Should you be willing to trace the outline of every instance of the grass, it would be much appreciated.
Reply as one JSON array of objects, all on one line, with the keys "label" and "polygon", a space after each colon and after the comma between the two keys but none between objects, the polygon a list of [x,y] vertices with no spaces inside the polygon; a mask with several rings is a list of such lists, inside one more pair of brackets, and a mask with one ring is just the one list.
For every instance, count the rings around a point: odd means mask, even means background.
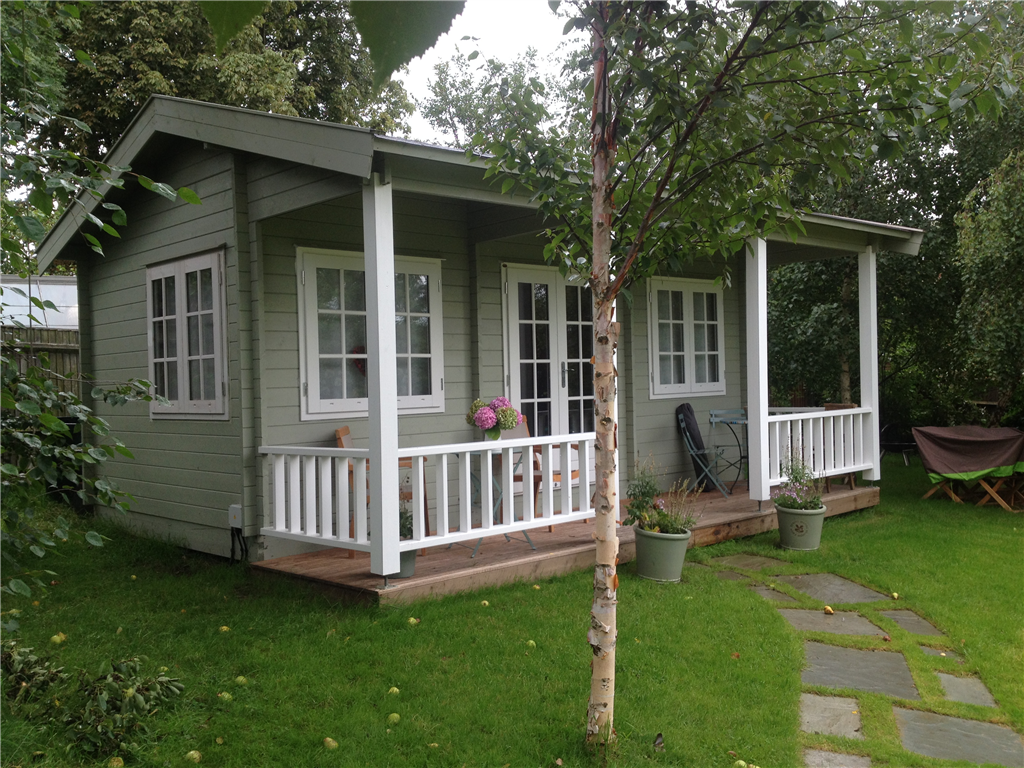
[{"label": "grass", "polygon": [[[584,641],[592,586],[587,572],[533,584],[521,584],[402,607],[355,607],[336,604],[300,585],[110,529],[111,542],[99,551],[68,545],[47,564],[60,575],[39,604],[4,596],[4,610],[20,607],[23,643],[53,654],[64,667],[96,670],[103,659],[145,654],[150,671],[166,664],[187,686],[177,706],[153,718],[154,736],[128,765],[179,766],[192,748],[202,751],[204,766],[388,766],[537,766],[602,764],[581,744],[589,682],[589,648]],[[766,768],[799,765],[802,746],[871,753],[875,765],[958,766],[902,752],[888,697],[858,693],[865,741],[800,734],[798,706],[801,688],[802,639],[881,648],[879,640],[793,632],[771,605],[739,583],[720,581],[710,569],[687,568],[681,585],[660,585],[638,580],[628,564],[621,576],[615,724],[620,742],[607,759],[613,765],[731,766],[729,751]],[[911,637],[869,605],[855,606],[891,634],[887,648],[904,652],[924,700],[906,706],[1004,723],[1024,733],[1022,518],[991,507],[979,509],[919,498],[928,484],[919,466],[906,470],[897,458],[886,464],[882,506],[826,521],[822,549],[811,553],[781,552],[772,533],[690,552],[688,559],[703,561],[728,553],[755,552],[788,561],[787,572],[831,571],[884,591],[901,593],[897,606],[915,610],[946,633],[928,644],[958,651],[965,662],[924,655]],[[4,765],[82,766],[82,755],[65,752],[59,735],[18,719],[5,704],[0,748]],[[943,701],[935,670],[979,675],[1001,705],[998,711]],[[807,608],[821,605],[779,584]],[[653,751],[655,734],[664,733],[665,752]],[[57,648],[47,641],[59,631],[69,639]],[[325,735],[341,743],[337,751],[322,747]],[[386,716],[394,711],[402,720],[389,729]],[[247,687],[233,683],[238,674],[249,678]],[[217,698],[222,690],[233,693],[231,703]]]}]

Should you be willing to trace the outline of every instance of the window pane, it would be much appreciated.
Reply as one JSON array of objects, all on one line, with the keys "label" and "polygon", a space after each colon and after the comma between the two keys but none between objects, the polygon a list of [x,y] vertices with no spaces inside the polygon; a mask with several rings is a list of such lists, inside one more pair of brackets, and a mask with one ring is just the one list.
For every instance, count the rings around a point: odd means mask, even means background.
[{"label": "window pane", "polygon": [[693,295],[694,317],[694,321],[698,322],[702,322],[705,320],[704,301],[705,293],[695,292]]},{"label": "window pane", "polygon": [[345,370],[346,376],[346,384],[347,390],[346,394],[348,398],[366,398],[368,394],[367,379],[365,374],[366,366],[366,358],[349,358],[346,362]]},{"label": "window pane", "polygon": [[203,400],[216,400],[216,388],[217,384],[215,374],[215,361],[212,357],[202,359],[203,395]]},{"label": "window pane", "polygon": [[518,283],[519,314],[520,320],[529,320],[533,318],[532,287],[531,283]]},{"label": "window pane", "polygon": [[535,284],[534,288],[534,292],[536,319],[545,321],[549,319],[548,312],[548,286],[545,284]]},{"label": "window pane", "polygon": [[345,308],[348,311],[365,311],[366,307],[365,294],[365,274],[363,271],[351,270],[344,270],[344,286]]},{"label": "window pane", "polygon": [[536,357],[540,360],[546,360],[551,358],[549,340],[549,333],[550,329],[547,324],[536,324]]},{"label": "window pane", "polygon": [[538,363],[536,367],[537,369],[537,397],[542,399],[551,398],[550,376],[551,366],[547,363]]},{"label": "window pane", "polygon": [[577,324],[569,324],[566,328],[567,354],[570,359],[580,359],[580,326]]},{"label": "window pane", "polygon": [[535,396],[535,390],[534,383],[535,379],[534,372],[534,365],[531,363],[520,363],[520,379],[521,397],[524,399],[533,399]]},{"label": "window pane", "polygon": [[680,384],[686,383],[684,359],[683,355],[675,355],[673,358],[673,383]]},{"label": "window pane", "polygon": [[319,309],[341,310],[341,305],[340,279],[341,271],[336,269],[316,268],[317,305]]},{"label": "window pane", "polygon": [[672,331],[673,327],[671,323],[663,322],[658,324],[659,340],[658,351],[663,352],[672,352]]},{"label": "window pane", "polygon": [[676,383],[673,378],[673,359],[671,355],[659,355],[659,380],[662,385]]},{"label": "window pane", "polygon": [[671,319],[671,308],[669,292],[664,290],[659,290],[657,293],[657,303],[658,319],[660,320],[667,321]]},{"label": "window pane", "polygon": [[396,350],[398,354],[408,354],[408,317],[405,315],[396,315]]},{"label": "window pane", "polygon": [[707,366],[706,362],[707,358],[705,355],[697,355],[695,358],[695,379],[696,383],[707,383]]},{"label": "window pane", "polygon": [[415,354],[429,354],[431,350],[430,347],[430,318],[427,316],[419,316],[417,317],[411,317],[410,332],[410,344],[411,352]]},{"label": "window pane", "polygon": [[566,319],[570,322],[574,322],[579,320],[579,288],[572,286],[566,286]]},{"label": "window pane", "polygon": [[582,389],[584,397],[593,397],[594,393],[594,378],[593,365],[588,362],[584,362],[582,368]]},{"label": "window pane", "polygon": [[196,272],[186,273],[186,286],[187,308],[187,312],[194,312],[198,311],[198,280]]},{"label": "window pane", "polygon": [[593,356],[593,327],[590,325],[585,325],[581,327],[582,341],[582,351],[581,358],[588,360]]},{"label": "window pane", "polygon": [[201,399],[201,377],[200,360],[190,360],[188,364],[189,380],[189,400],[197,400]]},{"label": "window pane", "polygon": [[203,310],[212,310],[213,306],[212,273],[212,269],[208,268],[200,271],[200,308]]},{"label": "window pane", "polygon": [[161,362],[154,364],[154,386],[156,394],[162,396],[167,396],[165,378],[165,364]]},{"label": "window pane", "polygon": [[322,400],[343,399],[343,360],[335,358],[328,358],[319,360],[319,373],[320,397]]},{"label": "window pane", "polygon": [[202,313],[201,318],[202,342],[202,355],[214,355],[214,325],[212,313]]},{"label": "window pane", "polygon": [[720,382],[719,369],[718,363],[719,359],[719,355],[708,355],[708,382]]},{"label": "window pane", "polygon": [[430,358],[422,357],[416,357],[410,359],[411,365],[411,394],[415,396],[423,396],[430,395],[432,390],[431,381],[431,363]]},{"label": "window pane", "polygon": [[176,321],[177,320],[172,317],[164,321],[166,337],[166,357],[171,358],[177,357]]},{"label": "window pane", "polygon": [[167,393],[166,395],[169,400],[179,400],[178,379],[178,366],[177,361],[171,360],[166,363],[166,383]]},{"label": "window pane", "polygon": [[318,339],[320,355],[334,355],[344,353],[341,330],[342,326],[340,314],[319,314],[318,319]]},{"label": "window pane", "polygon": [[576,434],[581,432],[582,412],[581,401],[571,401],[568,405],[569,427],[569,434]]},{"label": "window pane", "polygon": [[521,323],[519,328],[520,334],[520,346],[519,355],[521,359],[528,360],[534,359],[533,338],[532,324],[526,323]]},{"label": "window pane", "polygon": [[155,321],[153,325],[154,357],[156,359],[162,359],[165,357],[164,336],[164,323],[161,321]]},{"label": "window pane", "polygon": [[193,356],[199,356],[199,319],[198,315],[192,315],[187,318],[188,328],[188,355]]},{"label": "window pane", "polygon": [[671,301],[672,311],[671,316],[673,320],[680,321],[684,320],[683,303],[683,294],[679,291],[671,291]]},{"label": "window pane", "polygon": [[526,424],[531,435],[537,435],[536,431],[534,411],[534,407],[533,403],[522,403],[521,412],[523,415],[525,424]]},{"label": "window pane", "polygon": [[583,403],[584,414],[583,425],[584,431],[589,432],[593,432],[595,429],[594,404],[592,400],[585,400]]},{"label": "window pane", "polygon": [[396,273],[395,298],[396,312],[407,312],[406,277],[405,273]]},{"label": "window pane", "polygon": [[173,275],[163,279],[164,291],[164,316],[173,316],[177,314],[176,299],[176,279]]},{"label": "window pane", "polygon": [[677,352],[681,352],[685,351],[684,336],[684,325],[681,323],[673,323],[672,327],[673,335],[673,340],[672,351]]},{"label": "window pane", "polygon": [[535,435],[540,436],[548,436],[552,434],[551,429],[551,425],[550,402],[539,402],[536,407],[537,411],[536,416],[537,422]]},{"label": "window pane", "polygon": [[401,358],[397,360],[397,388],[399,397],[409,396],[409,358]]},{"label": "window pane", "polygon": [[581,293],[581,313],[583,322],[592,322],[592,313],[593,307],[592,292],[589,286],[586,286]]},{"label": "window pane", "polygon": [[707,347],[709,351],[718,351],[718,324],[708,324],[706,327],[706,335]]},{"label": "window pane", "polygon": [[717,294],[711,293],[707,293],[706,296],[707,297],[706,302],[707,310],[706,319],[710,322],[717,322]]},{"label": "window pane", "polygon": [[408,277],[409,287],[409,306],[411,312],[422,313],[429,313],[430,309],[429,294],[429,285],[428,276],[424,275],[414,275],[410,274]]},{"label": "window pane", "polygon": [[163,303],[162,286],[163,282],[160,278],[153,281],[151,285],[152,293],[152,317],[157,318],[163,316]]},{"label": "window pane", "polygon": [[580,397],[580,378],[581,372],[579,363],[569,363],[567,366],[567,373],[568,397]]},{"label": "window pane", "polygon": [[362,315],[355,315],[347,314],[345,317],[345,350],[349,353],[360,353],[365,354],[366,350],[366,318]]},{"label": "window pane", "polygon": [[706,351],[705,338],[706,327],[702,324],[694,325],[694,352],[702,352]]}]

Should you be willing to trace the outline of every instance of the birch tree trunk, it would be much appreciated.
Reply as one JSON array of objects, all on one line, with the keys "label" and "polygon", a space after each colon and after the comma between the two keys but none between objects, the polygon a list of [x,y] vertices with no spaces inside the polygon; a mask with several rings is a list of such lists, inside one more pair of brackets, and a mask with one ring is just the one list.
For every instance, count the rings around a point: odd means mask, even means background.
[{"label": "birch tree trunk", "polygon": [[611,120],[611,102],[608,89],[606,36],[609,5],[601,2],[593,22],[593,43],[595,66],[592,124],[592,148],[593,262],[591,286],[594,299],[596,463],[595,525],[596,555],[593,599],[588,640],[593,650],[591,692],[587,715],[587,742],[607,743],[615,738],[613,723],[615,677],[616,611],[618,578],[616,571],[618,544],[616,525],[618,503],[615,456],[617,421],[615,409],[616,374],[612,360],[620,328],[614,320],[609,267],[613,208],[611,177],[616,150],[614,125]]}]

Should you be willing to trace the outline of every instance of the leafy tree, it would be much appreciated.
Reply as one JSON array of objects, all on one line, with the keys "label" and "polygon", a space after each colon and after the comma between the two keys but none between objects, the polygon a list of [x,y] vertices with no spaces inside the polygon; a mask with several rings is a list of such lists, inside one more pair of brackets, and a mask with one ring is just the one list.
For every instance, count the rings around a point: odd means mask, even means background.
[{"label": "leafy tree", "polygon": [[[580,2],[569,25],[592,32],[591,164],[583,164],[545,126],[544,114],[534,115],[529,132],[516,125],[485,146],[495,158],[490,170],[507,190],[518,185],[533,193],[543,213],[562,224],[550,231],[549,261],[589,277],[594,299],[597,489],[597,557],[589,639],[593,651],[591,696],[587,719],[587,739],[602,742],[613,738],[616,569],[615,378],[612,356],[618,337],[612,302],[635,280],[696,257],[727,257],[742,251],[746,238],[782,227],[793,234],[800,229],[790,193],[824,178],[843,181],[868,160],[856,138],[870,137],[871,153],[885,159],[899,154],[914,134],[930,125],[944,131],[955,112],[971,117],[997,114],[1003,94],[991,87],[1006,77],[1004,62],[986,59],[988,33],[999,28],[1006,13],[1020,19],[1017,7],[977,15],[957,6],[940,13],[932,7],[873,4],[761,3],[727,7],[714,3]],[[385,31],[394,9],[362,2],[356,18],[381,77],[433,42],[420,35],[413,46]]]},{"label": "leafy tree", "polygon": [[962,342],[961,351],[978,380],[990,383],[998,390],[997,420],[1018,397],[1024,383],[1024,151],[1018,149],[968,195],[956,220],[959,235],[957,257],[964,288],[964,296],[958,313]]},{"label": "leafy tree", "polygon": [[79,18],[60,19],[60,39],[66,50],[81,50],[89,56],[94,66],[85,65],[67,54],[59,59],[65,75],[65,112],[91,127],[91,132],[77,131],[65,124],[48,125],[44,133],[52,143],[96,158],[108,151],[149,96],[155,93],[369,127],[389,134],[409,130],[404,120],[413,107],[400,83],[391,81],[378,90],[372,86],[372,68],[350,17],[346,3],[327,0],[267,3],[264,11],[234,37],[220,56],[215,49],[214,37],[199,4],[129,0],[125,2],[101,1],[84,5]]}]

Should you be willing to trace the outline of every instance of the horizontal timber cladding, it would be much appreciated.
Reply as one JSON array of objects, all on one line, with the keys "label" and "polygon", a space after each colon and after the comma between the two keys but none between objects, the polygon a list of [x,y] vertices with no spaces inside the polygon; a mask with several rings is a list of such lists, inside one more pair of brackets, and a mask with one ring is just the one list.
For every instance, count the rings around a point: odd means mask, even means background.
[{"label": "horizontal timber cladding", "polygon": [[[735,439],[724,425],[716,425],[712,432],[708,411],[740,408],[746,405],[745,380],[745,348],[742,270],[733,269],[732,286],[723,288],[725,395],[682,394],[664,399],[652,399],[650,392],[650,347],[648,330],[648,301],[646,281],[632,287],[632,307],[618,302],[617,316],[622,324],[622,337],[619,347],[619,411],[626,419],[620,418],[619,436],[620,464],[626,478],[631,477],[635,464],[654,457],[663,490],[667,490],[677,479],[694,478],[692,464],[677,427],[675,408],[685,401],[692,404],[706,445],[716,444],[726,449],[725,459],[733,460],[737,452]],[[711,280],[722,274],[722,267],[709,264],[696,264],[674,277]],[[621,489],[624,494],[627,480],[623,480]]]},{"label": "horizontal timber cladding", "polygon": [[217,250],[224,251],[224,289],[227,350],[227,419],[150,418],[148,403],[135,403],[114,407],[95,402],[96,412],[111,423],[111,431],[134,452],[134,460],[117,456],[104,464],[104,474],[134,496],[128,523],[139,530],[167,537],[196,549],[224,555],[231,551],[227,508],[241,500],[241,444],[239,346],[238,263],[234,193],[236,159],[227,151],[183,141],[155,167],[141,167],[136,170],[174,187],[188,186],[201,197],[201,205],[170,201],[142,190],[134,191],[124,204],[129,224],[120,228],[121,240],[104,240],[105,257],[91,256],[81,292],[87,292],[89,347],[83,358],[83,370],[104,384],[134,378],[149,379],[147,308],[147,268],[159,263]]},{"label": "horizontal timber cladding", "polygon": [[[350,426],[355,446],[368,447],[368,418],[364,415],[302,421],[300,414],[300,365],[296,249],[302,247],[362,253],[363,247],[362,195],[355,194],[264,220],[261,225],[263,291],[262,300],[262,326],[259,337],[261,386],[262,444],[334,446],[334,430],[343,425]],[[471,347],[472,343],[470,278],[471,254],[467,223],[466,202],[394,192],[395,248],[396,255],[441,260],[444,349],[444,412],[400,415],[399,433],[402,446],[464,442],[475,437],[464,419],[474,395],[471,391]]]}]

